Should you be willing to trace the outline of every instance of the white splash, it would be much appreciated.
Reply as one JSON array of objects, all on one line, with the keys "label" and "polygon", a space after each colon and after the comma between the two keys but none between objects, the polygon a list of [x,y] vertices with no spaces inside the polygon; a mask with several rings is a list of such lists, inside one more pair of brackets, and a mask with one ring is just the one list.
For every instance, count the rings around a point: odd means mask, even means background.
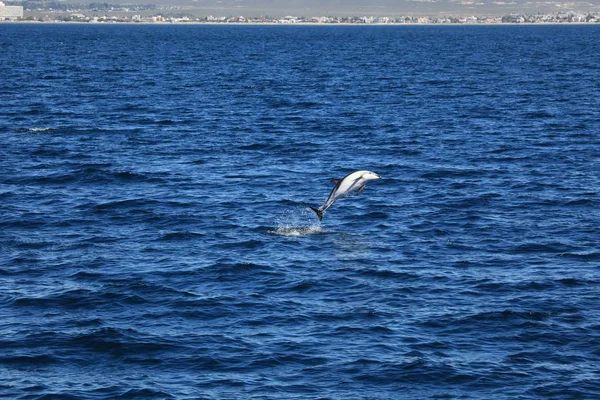
[{"label": "white splash", "polygon": [[279,215],[276,222],[276,226],[273,230],[269,230],[268,233],[278,235],[290,237],[308,236],[311,235],[327,233],[328,231],[322,227],[320,223],[316,219],[313,212],[305,208],[294,208],[286,211]]},{"label": "white splash", "polygon": [[32,128],[27,128],[27,132],[37,133],[40,132],[44,132],[53,131],[54,129],[55,128],[47,127],[36,127]]},{"label": "white splash", "polygon": [[293,226],[281,226],[276,228],[275,230],[269,231],[269,233],[282,236],[294,237],[303,236],[326,233],[327,231],[317,224],[316,226],[301,227]]}]

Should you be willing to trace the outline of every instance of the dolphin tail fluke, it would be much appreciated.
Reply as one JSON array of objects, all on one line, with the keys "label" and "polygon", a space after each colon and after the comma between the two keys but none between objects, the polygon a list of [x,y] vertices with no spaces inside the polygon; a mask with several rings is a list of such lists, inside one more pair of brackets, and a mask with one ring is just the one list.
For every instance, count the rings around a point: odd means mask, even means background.
[{"label": "dolphin tail fluke", "polygon": [[310,209],[314,211],[317,215],[319,219],[319,221],[322,221],[323,217],[323,215],[324,211],[313,207],[309,206]]}]

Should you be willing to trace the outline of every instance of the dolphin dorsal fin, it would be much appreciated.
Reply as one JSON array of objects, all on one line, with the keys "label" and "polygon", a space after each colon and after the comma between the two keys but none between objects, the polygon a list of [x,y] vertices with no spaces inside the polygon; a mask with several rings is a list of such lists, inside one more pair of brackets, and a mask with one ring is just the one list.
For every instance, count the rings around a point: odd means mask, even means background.
[{"label": "dolphin dorsal fin", "polygon": [[331,179],[331,182],[335,184],[336,185],[343,179]]}]

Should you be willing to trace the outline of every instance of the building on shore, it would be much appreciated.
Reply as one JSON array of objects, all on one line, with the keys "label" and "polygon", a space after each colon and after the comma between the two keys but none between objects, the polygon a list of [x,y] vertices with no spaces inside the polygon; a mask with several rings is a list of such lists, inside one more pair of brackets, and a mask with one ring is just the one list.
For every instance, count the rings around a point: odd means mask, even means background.
[{"label": "building on shore", "polygon": [[16,19],[23,18],[23,7],[21,6],[7,6],[2,2],[0,0],[0,21],[5,20],[12,20]]}]

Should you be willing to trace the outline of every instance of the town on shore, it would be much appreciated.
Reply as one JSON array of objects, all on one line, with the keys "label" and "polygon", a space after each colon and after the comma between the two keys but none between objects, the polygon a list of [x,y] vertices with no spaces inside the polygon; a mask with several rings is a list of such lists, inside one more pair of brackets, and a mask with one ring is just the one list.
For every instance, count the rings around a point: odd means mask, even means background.
[{"label": "town on shore", "polygon": [[600,23],[600,13],[570,11],[551,14],[538,13],[534,14],[513,14],[497,16],[368,16],[356,17],[329,16],[299,17],[290,15],[282,17],[262,16],[248,17],[239,15],[233,16],[196,16],[190,8],[175,6],[143,5],[121,5],[104,3],[70,4],[63,2],[25,3],[25,6],[12,5],[7,0],[7,4],[0,2],[0,21],[37,22],[122,23],[198,23],[221,24],[351,24],[356,25],[377,24],[381,25],[406,24],[560,24],[564,23],[593,24]]}]

